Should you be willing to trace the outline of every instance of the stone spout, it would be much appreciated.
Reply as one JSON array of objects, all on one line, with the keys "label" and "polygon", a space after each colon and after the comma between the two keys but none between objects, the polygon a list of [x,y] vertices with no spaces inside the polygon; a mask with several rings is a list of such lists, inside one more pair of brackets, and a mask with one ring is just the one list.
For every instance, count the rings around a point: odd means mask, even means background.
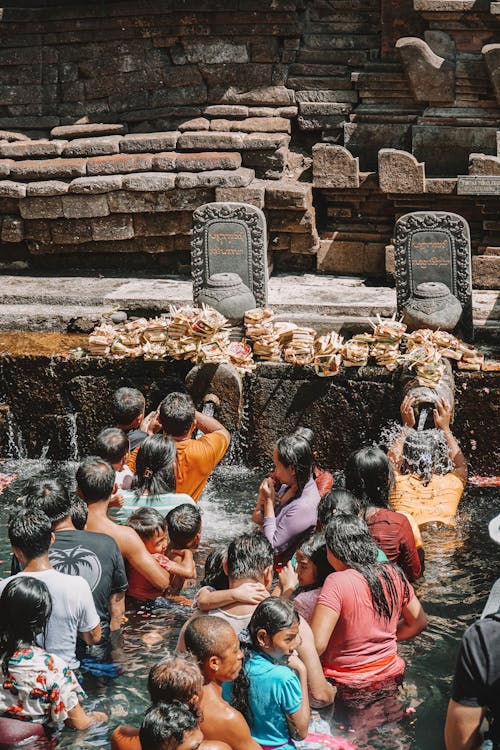
[{"label": "stone spout", "polygon": [[425,41],[417,37],[403,37],[398,40],[395,45],[399,52],[403,66],[408,77],[414,98],[418,102],[453,102],[455,98],[455,67],[452,62],[436,54]]},{"label": "stone spout", "polygon": [[415,400],[414,410],[416,419],[416,429],[425,429],[434,427],[433,416],[432,411],[436,402],[444,398],[448,401],[452,408],[452,416],[454,413],[454,406],[455,386],[453,372],[449,360],[444,359],[446,369],[435,388],[419,385],[416,379],[414,372],[406,367],[402,369],[400,377],[400,383],[402,395],[401,400],[405,397],[409,395],[413,396]]},{"label": "stone spout", "polygon": [[497,102],[500,102],[500,44],[489,44],[482,47],[482,52],[495,95]]},{"label": "stone spout", "polygon": [[198,410],[203,411],[206,403],[205,397],[209,394],[214,394],[220,402],[216,404],[217,410],[217,417],[229,431],[240,429],[243,406],[243,385],[241,377],[235,368],[226,362],[221,364],[209,364],[197,365],[190,370],[185,379],[186,386]]}]

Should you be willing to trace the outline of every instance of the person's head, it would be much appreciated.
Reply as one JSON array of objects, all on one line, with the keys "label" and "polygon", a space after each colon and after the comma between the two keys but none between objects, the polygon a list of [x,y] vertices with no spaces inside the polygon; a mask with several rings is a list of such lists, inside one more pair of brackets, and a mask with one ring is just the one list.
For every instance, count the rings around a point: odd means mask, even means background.
[{"label": "person's head", "polygon": [[307,427],[302,426],[297,428],[293,434],[298,437],[305,439],[310,445],[312,450],[314,451],[314,443],[315,439],[313,430]]},{"label": "person's head", "polygon": [[199,545],[201,536],[201,514],[198,507],[189,503],[184,503],[174,508],[168,512],[166,518],[169,540],[170,544],[177,549],[197,549]]},{"label": "person's head", "polygon": [[443,432],[439,429],[418,430],[410,429],[403,445],[403,456],[402,471],[416,476],[423,481],[423,485],[428,485],[434,473],[444,473],[451,470],[448,447]]},{"label": "person's head", "polygon": [[166,519],[156,509],[149,507],[141,507],[132,513],[127,521],[127,525],[134,529],[142,539],[146,548],[150,554],[163,553],[167,545],[166,531],[167,527]]},{"label": "person's head", "polygon": [[133,388],[123,387],[116,390],[113,394],[111,408],[116,425],[125,430],[133,429],[138,427],[144,417],[145,407],[145,400],[143,394],[138,390]]},{"label": "person's head", "polygon": [[225,569],[231,583],[246,579],[250,579],[262,583],[269,589],[272,582],[273,570],[273,550],[271,544],[261,532],[241,534],[230,543],[227,550],[227,558],[225,564]]},{"label": "person's head", "polygon": [[227,574],[224,569],[224,565],[227,558],[227,545],[217,545],[207,556],[204,568],[204,576],[201,582],[200,586],[210,586],[216,590],[223,590],[229,588],[229,580]]},{"label": "person's head", "polygon": [[316,588],[322,586],[326,578],[333,570],[327,558],[327,552],[325,538],[322,533],[317,533],[310,539],[303,543],[297,551],[296,555],[297,565],[296,570],[300,588]]},{"label": "person's head", "polygon": [[112,465],[115,471],[119,471],[123,468],[129,452],[130,446],[129,438],[123,430],[118,428],[106,428],[99,433],[96,442],[95,451],[96,455],[102,458]]},{"label": "person's head", "polygon": [[226,620],[216,616],[204,615],[191,620],[187,625],[184,635],[186,648],[194,655],[207,682],[216,681],[220,683],[227,681],[233,681],[238,675],[241,669],[243,656],[238,638],[233,628]]},{"label": "person's head", "polygon": [[393,471],[386,454],[379,448],[375,446],[365,446],[351,453],[347,461],[345,469],[345,487],[361,500],[364,509],[371,505],[381,507],[387,507],[390,488],[393,482]]},{"label": "person's head", "polygon": [[273,460],[275,468],[275,473],[278,479],[281,483],[291,487],[296,486],[298,495],[302,494],[303,489],[311,477],[313,468],[313,456],[310,443],[305,439],[296,435],[289,435],[279,439],[273,452]]},{"label": "person's head", "polygon": [[37,578],[26,576],[18,576],[8,582],[2,592],[0,599],[0,651],[3,655],[3,662],[4,670],[12,653],[22,644],[33,644],[37,636],[45,633],[47,624],[52,610],[51,596],[45,583]]},{"label": "person's head", "polygon": [[361,501],[354,495],[350,491],[343,488],[332,489],[321,498],[318,507],[318,515],[317,530],[323,530],[329,521],[335,513],[340,513],[358,515],[361,511]]},{"label": "person's head", "polygon": [[46,478],[41,480],[34,491],[30,491],[24,498],[24,506],[28,508],[41,510],[47,515],[53,525],[70,517],[71,513],[72,500],[69,495],[66,489],[59,480]]},{"label": "person's head", "polygon": [[157,704],[161,702],[171,703],[175,700],[185,704],[189,704],[191,708],[197,704],[202,690],[203,680],[198,664],[191,654],[182,653],[172,656],[167,656],[151,668],[148,677],[148,690],[152,704]]},{"label": "person's head", "polygon": [[71,508],[71,520],[76,530],[85,530],[88,516],[88,509],[87,505],[82,498],[76,496],[72,499]]},{"label": "person's head", "polygon": [[115,471],[109,463],[103,459],[96,456],[88,456],[81,461],[76,472],[76,478],[78,490],[78,494],[83,498],[88,505],[102,501],[107,501],[111,496],[115,489]]},{"label": "person's head", "polygon": [[248,630],[253,647],[263,651],[276,661],[286,662],[294,650],[300,645],[299,632],[299,616],[292,603],[279,597],[269,597],[258,604],[249,623]]},{"label": "person's head", "polygon": [[159,406],[159,420],[165,433],[173,437],[178,438],[190,435],[195,426],[195,407],[191,397],[187,393],[177,392],[172,392],[166,396]]},{"label": "person's head", "polygon": [[18,508],[10,515],[8,525],[8,534],[13,552],[23,568],[32,560],[46,555],[53,540],[52,527],[51,521],[43,511],[35,508]]},{"label": "person's head", "polygon": [[139,733],[139,737],[142,750],[198,750],[203,740],[203,735],[199,727],[199,720],[187,706],[175,700],[172,704],[161,703],[148,709],[142,722]]},{"label": "person's head", "polygon": [[142,494],[155,495],[171,492],[175,492],[175,481],[174,467],[176,456],[176,447],[171,438],[161,434],[156,434],[146,438],[141,445],[136,457],[136,477],[134,481],[134,488],[138,496]]}]

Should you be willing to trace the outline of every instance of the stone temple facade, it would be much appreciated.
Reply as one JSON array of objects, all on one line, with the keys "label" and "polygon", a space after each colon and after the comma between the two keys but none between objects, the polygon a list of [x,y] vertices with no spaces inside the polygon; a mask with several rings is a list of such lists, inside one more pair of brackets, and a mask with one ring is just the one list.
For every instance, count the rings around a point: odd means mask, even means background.
[{"label": "stone temple facade", "polygon": [[0,253],[3,264],[24,260],[31,269],[71,268],[75,263],[127,269],[144,268],[165,272],[189,272],[192,213],[201,204],[216,200],[249,202],[264,210],[268,225],[270,259],[276,270],[301,270],[381,276],[393,270],[392,242],[395,220],[409,211],[434,210],[456,212],[471,225],[473,283],[476,288],[498,288],[500,261],[500,184],[500,76],[500,2],[494,0],[101,0],[4,0],[0,24]]}]

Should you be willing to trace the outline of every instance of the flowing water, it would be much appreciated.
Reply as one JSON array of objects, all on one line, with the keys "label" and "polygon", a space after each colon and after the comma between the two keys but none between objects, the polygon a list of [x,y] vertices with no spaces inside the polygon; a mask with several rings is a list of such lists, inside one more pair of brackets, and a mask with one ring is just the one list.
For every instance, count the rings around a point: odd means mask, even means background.
[{"label": "flowing water", "polygon": [[[330,721],[333,733],[343,735],[360,748],[430,750],[443,750],[443,727],[458,644],[465,628],[479,616],[492,583],[500,574],[500,548],[488,540],[487,522],[500,511],[499,490],[471,488],[462,502],[456,529],[432,528],[425,531],[426,566],[425,577],[415,588],[430,618],[429,628],[415,640],[399,645],[399,651],[408,663],[402,694],[403,718],[397,722],[384,723],[367,732],[360,729],[352,731],[333,717]],[[96,727],[81,735],[64,729],[59,747],[74,750],[82,748],[108,748],[111,731],[119,723],[139,724],[147,704],[146,680],[149,667],[175,646],[178,631],[188,614],[187,608],[173,606],[166,610],[127,612],[128,619],[123,634],[123,644],[114,657],[123,665],[123,674],[115,680],[91,677],[84,680],[88,697],[85,707],[104,709],[110,716],[109,724]],[[202,547],[197,555],[200,568],[209,548],[216,542],[225,542],[251,526],[249,518],[261,477],[252,471],[235,467],[223,467],[215,473],[200,504],[203,514]],[[0,509],[0,576],[9,575],[10,552],[5,530],[9,506],[15,499],[15,483],[2,498],[3,505]],[[38,473],[43,466],[40,462],[23,461],[0,464],[0,470],[7,473],[17,471],[22,478]],[[61,471],[61,465],[45,464],[45,468]],[[65,470],[71,475],[71,464]]]}]

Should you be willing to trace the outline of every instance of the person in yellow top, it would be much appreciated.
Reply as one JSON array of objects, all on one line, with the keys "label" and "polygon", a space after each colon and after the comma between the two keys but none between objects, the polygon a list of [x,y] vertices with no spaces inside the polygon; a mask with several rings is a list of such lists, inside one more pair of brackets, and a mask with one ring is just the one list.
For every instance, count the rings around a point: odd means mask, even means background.
[{"label": "person in yellow top", "polygon": [[395,511],[411,515],[420,528],[432,521],[454,526],[456,512],[465,487],[467,476],[467,464],[461,450],[450,429],[451,405],[444,399],[436,402],[433,411],[435,429],[418,431],[414,429],[416,423],[414,410],[415,400],[411,395],[404,397],[401,407],[403,430],[390,449],[388,456],[394,471],[394,483],[390,493],[390,504]]}]

